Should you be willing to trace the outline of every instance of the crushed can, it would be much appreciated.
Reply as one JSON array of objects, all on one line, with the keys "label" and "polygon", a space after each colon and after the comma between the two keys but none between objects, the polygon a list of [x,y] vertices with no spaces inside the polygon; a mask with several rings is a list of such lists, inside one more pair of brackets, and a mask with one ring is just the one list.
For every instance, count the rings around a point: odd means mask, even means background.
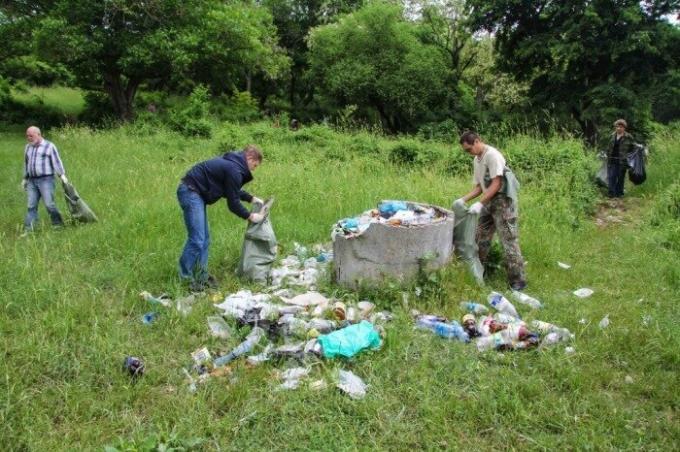
[{"label": "crushed can", "polygon": [[132,377],[142,376],[144,372],[145,368],[143,361],[139,358],[131,356],[127,356],[124,360],[123,367],[123,371],[127,371]]}]

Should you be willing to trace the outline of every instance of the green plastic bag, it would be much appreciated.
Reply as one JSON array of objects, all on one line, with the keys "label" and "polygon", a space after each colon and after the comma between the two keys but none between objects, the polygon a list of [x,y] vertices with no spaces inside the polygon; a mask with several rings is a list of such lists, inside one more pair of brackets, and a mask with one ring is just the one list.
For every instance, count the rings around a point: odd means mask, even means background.
[{"label": "green plastic bag", "polygon": [[318,341],[322,347],[324,358],[333,358],[340,356],[349,358],[354,356],[365,349],[376,349],[380,347],[382,343],[379,333],[375,329],[372,323],[367,321],[363,321],[357,324],[354,324],[328,334],[319,336]]},{"label": "green plastic bag", "polygon": [[62,182],[62,186],[64,190],[64,197],[71,215],[74,220],[84,223],[96,222],[98,220],[95,214],[79,195],[75,187],[70,183],[66,183]]},{"label": "green plastic bag", "polygon": [[266,212],[264,221],[257,223],[249,223],[246,231],[240,259],[237,271],[237,275],[247,278],[256,282],[267,283],[270,276],[272,266],[275,260],[277,253],[277,241],[268,213],[273,200],[268,200],[264,205],[255,204],[252,211],[258,213],[262,211]]},{"label": "green plastic bag", "polygon": [[451,207],[454,213],[454,235],[453,237],[455,254],[467,264],[470,271],[478,284],[483,285],[483,276],[484,270],[478,255],[478,247],[476,241],[476,231],[479,218],[479,214],[473,214],[469,213],[468,208],[463,204],[455,204]]}]

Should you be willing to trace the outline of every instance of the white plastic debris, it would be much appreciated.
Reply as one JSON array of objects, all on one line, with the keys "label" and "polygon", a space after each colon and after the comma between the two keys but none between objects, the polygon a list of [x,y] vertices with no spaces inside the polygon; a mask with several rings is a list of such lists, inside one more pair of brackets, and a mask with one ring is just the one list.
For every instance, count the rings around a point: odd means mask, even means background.
[{"label": "white plastic debris", "polygon": [[231,329],[229,326],[221,316],[210,316],[206,319],[212,336],[222,339],[227,339],[231,337]]},{"label": "white plastic debris", "polygon": [[176,309],[181,315],[186,316],[191,312],[192,307],[195,302],[195,297],[193,294],[186,297],[178,298],[176,301]]},{"label": "white plastic debris", "polygon": [[651,315],[644,315],[642,318],[642,322],[643,326],[648,326],[652,319]]},{"label": "white plastic debris", "polygon": [[307,306],[328,305],[329,301],[326,297],[318,292],[312,291],[307,292],[292,298],[287,298],[281,297],[283,301],[287,304],[306,307]]},{"label": "white plastic debris", "polygon": [[586,298],[591,296],[594,292],[592,289],[588,288],[581,288],[574,291],[573,294],[580,298]]},{"label": "white plastic debris", "polygon": [[567,354],[571,354],[575,353],[575,348],[571,346],[569,346],[565,348],[565,353]]},{"label": "white plastic debris", "polygon": [[587,319],[585,318],[581,318],[578,323],[584,325],[587,323]]},{"label": "white plastic debris", "polygon": [[599,327],[602,329],[604,329],[608,327],[610,322],[608,315],[610,314],[607,314],[599,323]]},{"label": "white plastic debris", "polygon": [[191,353],[191,355],[194,361],[197,365],[201,365],[207,362],[211,361],[212,358],[211,355],[206,347],[203,347]]},{"label": "white plastic debris", "polygon": [[273,344],[268,344],[265,348],[260,354],[248,356],[246,359],[247,363],[254,366],[258,365],[269,360],[269,356],[273,348]]},{"label": "white plastic debris", "polygon": [[557,264],[560,268],[567,270],[571,268],[571,265],[561,262],[558,261]]},{"label": "white plastic debris", "polygon": [[285,382],[279,387],[282,389],[295,389],[300,385],[300,380],[306,377],[310,372],[310,368],[299,367],[288,369],[281,373],[281,377]]},{"label": "white plastic debris", "polygon": [[354,399],[362,399],[366,394],[367,385],[363,381],[362,379],[350,371],[339,370],[339,380],[336,386],[350,397]]},{"label": "white plastic debris", "polygon": [[625,383],[630,384],[631,384],[635,381],[634,380],[630,375],[626,375],[624,379]]},{"label": "white plastic debris", "polygon": [[543,307],[540,301],[522,292],[513,290],[511,293],[512,297],[519,302],[528,306],[534,309],[539,309]]}]

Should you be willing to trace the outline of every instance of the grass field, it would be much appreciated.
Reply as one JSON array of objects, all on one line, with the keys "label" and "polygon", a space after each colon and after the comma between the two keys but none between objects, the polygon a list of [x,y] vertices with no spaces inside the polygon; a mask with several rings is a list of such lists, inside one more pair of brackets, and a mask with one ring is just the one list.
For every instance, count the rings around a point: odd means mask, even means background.
[{"label": "grass field", "polygon": [[[363,133],[340,134],[316,125],[294,133],[263,122],[247,126],[221,125],[212,140],[189,139],[141,125],[100,132],[79,128],[54,130],[45,136],[58,145],[69,176],[101,220],[97,224],[53,230],[45,223],[46,213],[41,205],[42,229],[27,238],[20,238],[26,196],[20,189],[23,136],[19,133],[0,133],[0,194],[5,201],[0,218],[0,287],[1,309],[0,450],[90,450],[113,446],[121,450],[152,450],[160,444],[205,450],[266,449],[332,450],[407,449],[618,449],[679,450],[680,442],[678,414],[680,263],[677,206],[677,175],[680,170],[680,131],[660,129],[652,142],[647,183],[628,189],[623,210],[606,207],[588,179],[598,164],[586,158],[579,142],[569,138],[536,139],[522,135],[492,142],[505,150],[524,184],[521,195],[521,242],[530,283],[527,292],[546,303],[542,311],[525,315],[565,326],[576,334],[574,354],[565,354],[564,347],[521,353],[478,353],[473,345],[449,342],[413,329],[409,308],[460,318],[460,300],[485,301],[490,289],[506,290],[502,271],[492,277],[487,288],[477,288],[457,261],[424,285],[418,298],[414,286],[353,294],[327,285],[325,291],[354,301],[369,296],[379,307],[395,312],[382,349],[350,360],[314,364],[314,376],[330,381],[335,368],[351,369],[370,385],[366,399],[351,400],[334,389],[278,391],[272,363],[251,369],[238,362],[230,378],[213,379],[193,394],[188,392],[181,369],[192,362],[189,353],[205,345],[215,352],[230,350],[240,338],[220,342],[208,334],[205,318],[216,313],[209,298],[201,299],[187,318],[168,312],[149,327],[139,317],[150,308],[136,296],[142,290],[184,295],[175,270],[185,233],[175,193],[179,179],[194,162],[213,156],[221,146],[255,143],[264,148],[265,160],[247,189],[260,197],[277,196],[272,218],[283,256],[292,251],[294,241],[309,245],[329,241],[330,226],[340,218],[362,212],[384,198],[417,200],[446,206],[469,188],[470,168],[452,172],[461,160],[459,147],[440,143],[420,143],[427,158],[405,167],[389,162],[396,141]],[[220,203],[209,208],[212,238],[210,269],[221,281],[221,296],[247,286],[234,277],[245,226]],[[120,368],[125,355],[141,356],[147,364],[147,374],[133,385]],[[570,293],[581,286],[593,288],[594,296],[581,300]],[[612,324],[602,331],[597,324],[608,313]],[[557,267],[557,260],[573,265],[569,271]]]},{"label": "grass field", "polygon": [[58,109],[65,114],[70,115],[75,117],[84,109],[85,103],[81,90],[61,86],[45,87],[31,86],[24,90],[13,90],[12,95],[14,99],[24,104],[36,106],[43,105],[49,107]]}]

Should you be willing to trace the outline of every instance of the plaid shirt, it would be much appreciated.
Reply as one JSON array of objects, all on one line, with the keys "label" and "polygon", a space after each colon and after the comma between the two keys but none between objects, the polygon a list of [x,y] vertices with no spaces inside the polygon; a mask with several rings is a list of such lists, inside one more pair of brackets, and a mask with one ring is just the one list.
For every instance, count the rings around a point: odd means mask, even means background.
[{"label": "plaid shirt", "polygon": [[24,178],[48,176],[56,174],[58,176],[64,175],[65,171],[56,146],[48,140],[43,139],[38,145],[27,144],[25,148],[24,171]]}]

